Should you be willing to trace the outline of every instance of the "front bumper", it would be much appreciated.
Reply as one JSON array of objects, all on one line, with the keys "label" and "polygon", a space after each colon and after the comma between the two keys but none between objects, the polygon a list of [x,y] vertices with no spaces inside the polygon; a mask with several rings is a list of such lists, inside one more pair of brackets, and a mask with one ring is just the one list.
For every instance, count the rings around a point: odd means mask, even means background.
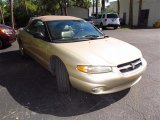
[{"label": "front bumper", "polygon": [[119,27],[121,25],[117,24],[109,24],[105,25],[105,27]]},{"label": "front bumper", "polygon": [[2,36],[1,38],[1,42],[2,41],[4,45],[10,44],[16,41],[16,36]]},{"label": "front bumper", "polygon": [[147,66],[147,63],[143,58],[142,63],[143,63],[141,67],[137,69],[132,71],[132,72],[125,73],[121,73],[116,67],[113,68],[113,72],[109,73],[97,74],[91,74],[83,73],[77,70],[73,75],[70,75],[70,81],[73,87],[74,87],[80,90],[94,94],[107,94],[116,92],[129,88],[139,82],[142,77],[142,75],[145,70]]}]

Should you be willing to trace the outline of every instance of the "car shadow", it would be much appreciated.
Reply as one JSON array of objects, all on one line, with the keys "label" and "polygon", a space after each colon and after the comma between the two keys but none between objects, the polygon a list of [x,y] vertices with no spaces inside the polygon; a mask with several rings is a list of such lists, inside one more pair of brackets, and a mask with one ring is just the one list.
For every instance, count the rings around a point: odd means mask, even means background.
[{"label": "car shadow", "polygon": [[95,111],[106,107],[116,102],[126,96],[130,89],[125,90],[117,93],[105,95],[95,95],[87,93],[82,92],[72,88],[70,94],[63,94],[58,92],[57,89],[56,82],[56,78],[52,76],[49,72],[42,67],[37,62],[30,58],[24,58],[20,56],[18,51],[11,51],[13,52],[1,53],[0,56],[0,85],[4,86],[8,91],[13,98],[21,105],[30,110],[38,113],[47,114],[64,117],[68,116],[72,116],[79,115]]}]

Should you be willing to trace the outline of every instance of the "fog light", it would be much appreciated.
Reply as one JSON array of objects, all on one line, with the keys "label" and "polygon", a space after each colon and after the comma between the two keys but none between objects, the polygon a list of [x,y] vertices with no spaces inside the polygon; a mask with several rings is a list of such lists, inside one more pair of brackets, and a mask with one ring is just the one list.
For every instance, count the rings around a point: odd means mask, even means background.
[{"label": "fog light", "polygon": [[102,92],[104,88],[102,87],[95,87],[97,88],[93,88],[92,91],[94,93],[98,93]]}]

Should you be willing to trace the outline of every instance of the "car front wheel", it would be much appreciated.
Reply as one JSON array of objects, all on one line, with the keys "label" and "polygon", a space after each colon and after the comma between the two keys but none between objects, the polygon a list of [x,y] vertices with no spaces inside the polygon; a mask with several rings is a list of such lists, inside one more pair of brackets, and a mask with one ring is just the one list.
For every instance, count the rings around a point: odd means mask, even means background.
[{"label": "car front wheel", "polygon": [[70,89],[69,75],[65,66],[62,61],[58,59],[54,59],[55,74],[56,76],[57,84],[59,92],[68,93],[69,93]]},{"label": "car front wheel", "polygon": [[100,28],[104,29],[103,23],[100,23]]},{"label": "car front wheel", "polygon": [[119,26],[115,26],[114,29],[117,29],[118,27]]}]

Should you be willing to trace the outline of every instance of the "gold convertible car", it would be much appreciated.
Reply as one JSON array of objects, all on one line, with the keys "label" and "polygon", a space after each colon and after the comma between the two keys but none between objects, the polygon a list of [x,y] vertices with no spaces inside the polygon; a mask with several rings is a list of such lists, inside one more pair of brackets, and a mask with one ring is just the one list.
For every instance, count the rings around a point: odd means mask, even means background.
[{"label": "gold convertible car", "polygon": [[143,57],[139,49],[127,43],[111,37],[106,36],[102,32],[92,25],[86,21],[82,19],[74,17],[68,16],[42,16],[38,17],[35,17],[30,20],[28,25],[24,28],[20,28],[18,31],[18,40],[20,53],[23,55],[27,54],[32,57],[47,69],[56,77],[58,89],[61,92],[69,92],[71,87],[72,86],[80,90],[94,94],[105,94],[112,93],[123,90],[129,88],[139,82],[145,69],[146,69],[147,63]]}]

